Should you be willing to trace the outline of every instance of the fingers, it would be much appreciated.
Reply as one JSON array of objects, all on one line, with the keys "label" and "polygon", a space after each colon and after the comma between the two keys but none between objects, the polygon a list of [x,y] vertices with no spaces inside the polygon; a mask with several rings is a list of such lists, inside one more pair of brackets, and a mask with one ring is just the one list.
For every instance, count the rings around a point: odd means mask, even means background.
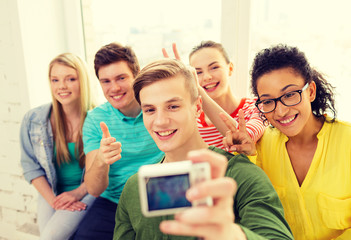
[{"label": "fingers", "polygon": [[243,132],[247,132],[246,128],[246,124],[243,110],[241,108],[238,112],[239,120],[239,131]]},{"label": "fingers", "polygon": [[109,134],[109,130],[107,126],[104,122],[100,122],[100,126],[103,133],[103,136],[101,137],[106,138],[111,137],[110,132]]},{"label": "fingers", "polygon": [[214,152],[207,149],[201,149],[203,150],[198,150],[189,152],[188,155],[188,159],[193,161],[194,162],[203,162],[205,161],[209,163],[211,167],[211,172],[212,178],[216,178],[223,177],[225,173],[227,167],[227,163],[228,161],[224,156]]},{"label": "fingers", "polygon": [[172,47],[175,58],[176,59],[180,61],[181,59],[177,49],[176,43],[172,43]]},{"label": "fingers", "polygon": [[236,121],[232,118],[226,115],[225,113],[221,112],[220,111],[219,115],[222,120],[228,128],[230,131],[235,132],[237,131],[237,125]]},{"label": "fingers", "polygon": [[[172,43],[172,47],[175,58],[177,60],[181,61],[181,59],[178,51],[176,45],[176,43]],[[162,48],[162,51],[163,55],[165,58],[169,58],[169,56],[165,48]]]},{"label": "fingers", "polygon": [[115,162],[121,158],[121,152],[122,152],[121,148],[121,144],[120,142],[116,142],[116,139],[112,137],[111,136],[107,126],[104,122],[100,122],[100,126],[103,133],[102,140],[101,138],[100,145],[100,152],[105,163],[109,164],[109,165]]},{"label": "fingers", "polygon": [[233,210],[233,198],[237,187],[235,181],[231,178],[224,177],[201,183],[188,190],[187,197],[191,190],[195,190],[194,196],[200,197],[211,196],[214,200],[214,206],[210,207],[205,206],[193,207],[175,215],[175,221],[163,221],[160,225],[160,230],[165,233],[170,234],[178,235],[203,237],[207,240],[224,239],[233,239],[233,237],[229,237],[230,233],[233,228],[235,218]]},{"label": "fingers", "polygon": [[235,181],[231,178],[225,177],[221,177],[223,178],[219,178],[197,184],[186,191],[186,196],[189,201],[199,200],[208,196],[210,196],[215,199],[215,198],[219,198],[224,196],[227,197],[229,196],[230,198],[235,195],[236,189],[236,185]]},{"label": "fingers", "polygon": [[162,48],[162,52],[164,57],[167,58],[169,58],[169,56],[165,48]]}]

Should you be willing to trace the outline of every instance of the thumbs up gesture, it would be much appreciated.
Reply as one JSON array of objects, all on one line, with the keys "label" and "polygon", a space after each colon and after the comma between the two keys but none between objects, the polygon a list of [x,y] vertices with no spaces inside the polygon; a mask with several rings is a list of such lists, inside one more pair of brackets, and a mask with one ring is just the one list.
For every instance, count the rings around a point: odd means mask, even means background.
[{"label": "thumbs up gesture", "polygon": [[100,142],[100,146],[99,153],[100,157],[106,164],[110,165],[117,161],[121,158],[121,143],[116,141],[116,139],[110,135],[109,130],[107,126],[104,122],[100,122],[100,126],[103,134]]}]

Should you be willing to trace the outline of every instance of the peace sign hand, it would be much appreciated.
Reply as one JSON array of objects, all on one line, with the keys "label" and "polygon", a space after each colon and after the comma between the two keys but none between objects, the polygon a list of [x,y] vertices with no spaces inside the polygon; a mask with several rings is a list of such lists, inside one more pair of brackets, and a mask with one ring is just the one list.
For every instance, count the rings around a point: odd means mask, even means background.
[{"label": "peace sign hand", "polygon": [[[176,46],[176,43],[172,43],[172,47],[175,58],[177,60],[181,61],[181,59]],[[169,58],[169,56],[165,48],[162,48],[162,52],[164,57],[167,58]]]},{"label": "peace sign hand", "polygon": [[239,115],[239,128],[237,129],[235,125],[225,114],[221,113],[220,112],[220,116],[222,120],[226,125],[229,129],[226,133],[226,135],[223,139],[223,143],[226,150],[229,151],[234,151],[239,153],[243,153],[247,155],[255,155],[256,153],[256,149],[255,144],[249,135],[246,129],[246,125],[243,112],[241,108],[238,113]]}]

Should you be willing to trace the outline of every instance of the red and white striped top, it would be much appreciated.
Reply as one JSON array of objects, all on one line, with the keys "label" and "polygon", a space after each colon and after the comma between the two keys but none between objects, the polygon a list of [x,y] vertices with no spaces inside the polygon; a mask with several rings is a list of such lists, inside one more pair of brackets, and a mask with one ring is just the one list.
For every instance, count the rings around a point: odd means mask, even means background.
[{"label": "red and white striped top", "polygon": [[[256,99],[243,98],[240,103],[238,107],[230,116],[238,122],[238,113],[239,109],[243,109],[246,125],[247,131],[250,136],[255,142],[259,140],[263,134],[265,128],[262,120],[259,116],[259,112],[255,105]],[[221,133],[217,129],[214,125],[208,125],[205,121],[205,115],[203,111],[200,116],[197,120],[197,125],[201,136],[207,144],[220,148],[224,149],[223,142],[223,137]]]}]

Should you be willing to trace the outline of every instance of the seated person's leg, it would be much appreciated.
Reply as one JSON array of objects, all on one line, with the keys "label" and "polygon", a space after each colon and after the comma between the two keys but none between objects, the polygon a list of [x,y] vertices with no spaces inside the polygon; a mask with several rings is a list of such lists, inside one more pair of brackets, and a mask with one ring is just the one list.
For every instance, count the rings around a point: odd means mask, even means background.
[{"label": "seated person's leg", "polygon": [[37,216],[37,220],[39,228],[40,233],[42,233],[44,230],[47,223],[54,214],[55,213],[55,209],[53,209],[47,201],[39,194],[38,197]]},{"label": "seated person's leg", "polygon": [[41,240],[59,240],[68,239],[76,230],[79,224],[92,206],[95,199],[96,198],[88,194],[80,201],[87,205],[87,209],[82,211],[75,211],[61,210],[57,210],[50,219],[41,233]]},{"label": "seated person's leg", "polygon": [[114,230],[115,222],[115,215],[117,207],[117,204],[110,201],[102,197],[98,197],[95,201],[91,208],[80,224],[75,234],[71,239],[80,240],[85,240],[89,239],[93,240],[100,239],[112,239]]}]

